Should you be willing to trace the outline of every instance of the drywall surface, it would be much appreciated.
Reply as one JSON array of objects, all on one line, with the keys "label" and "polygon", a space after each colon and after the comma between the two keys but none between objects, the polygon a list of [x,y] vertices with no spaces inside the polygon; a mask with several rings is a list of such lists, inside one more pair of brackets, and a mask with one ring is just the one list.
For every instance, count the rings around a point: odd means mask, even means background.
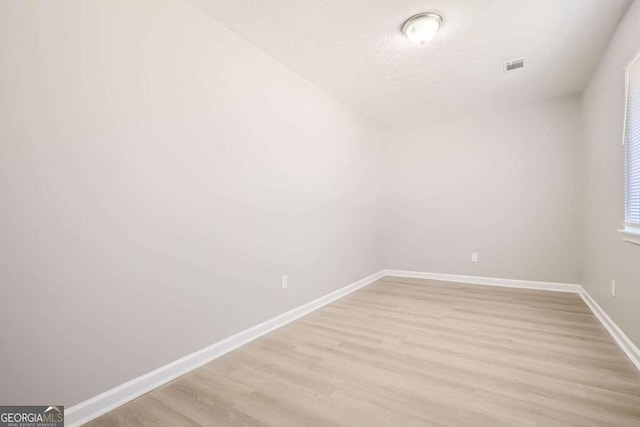
[{"label": "drywall surface", "polygon": [[[428,122],[411,128],[390,130],[385,136],[388,165],[388,181],[385,197],[386,268],[516,279],[578,283],[581,247],[580,128],[578,98],[571,97],[522,106],[509,106],[499,110],[482,111],[444,121]],[[471,252],[478,252],[478,263],[471,262]]]},{"label": "drywall surface", "polygon": [[[622,145],[625,95],[625,68],[640,51],[640,2],[634,1],[611,41],[583,96],[584,156],[584,186],[585,190],[584,223],[585,247],[583,269],[583,285],[598,303],[636,345],[640,347],[640,247],[623,241],[617,230],[621,228],[624,221],[624,149]],[[611,295],[611,280],[616,280],[616,298]]]},{"label": "drywall surface", "polygon": [[[1,287],[0,334],[2,353],[0,399],[1,404],[74,404],[267,319],[384,268],[379,214],[379,144],[359,117],[319,89],[218,24],[187,1],[156,0],[52,1],[0,1],[0,281]],[[288,274],[289,290],[279,289],[282,274]]]}]

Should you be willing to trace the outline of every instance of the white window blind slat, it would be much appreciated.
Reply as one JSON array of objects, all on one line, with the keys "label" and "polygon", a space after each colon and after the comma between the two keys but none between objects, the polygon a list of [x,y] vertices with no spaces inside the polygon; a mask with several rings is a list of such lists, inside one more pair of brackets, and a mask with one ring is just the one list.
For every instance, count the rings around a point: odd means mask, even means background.
[{"label": "white window blind slat", "polygon": [[640,57],[639,55],[627,69],[627,101],[625,115],[624,143],[625,145],[625,222],[629,225],[640,228]]}]

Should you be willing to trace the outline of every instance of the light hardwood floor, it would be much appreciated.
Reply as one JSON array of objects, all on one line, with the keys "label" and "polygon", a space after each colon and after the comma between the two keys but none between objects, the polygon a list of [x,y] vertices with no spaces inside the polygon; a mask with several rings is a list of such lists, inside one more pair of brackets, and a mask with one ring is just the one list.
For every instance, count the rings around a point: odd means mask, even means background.
[{"label": "light hardwood floor", "polygon": [[640,375],[577,294],[459,284],[415,279],[385,278],[165,385],[90,423],[91,426],[140,426],[145,425],[196,426],[490,426],[640,426]]}]

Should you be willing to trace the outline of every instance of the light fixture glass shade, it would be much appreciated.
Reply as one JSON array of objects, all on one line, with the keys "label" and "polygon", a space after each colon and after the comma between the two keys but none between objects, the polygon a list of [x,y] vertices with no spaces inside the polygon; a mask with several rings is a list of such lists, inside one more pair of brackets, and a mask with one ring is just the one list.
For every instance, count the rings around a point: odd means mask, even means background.
[{"label": "light fixture glass shade", "polygon": [[437,32],[442,22],[442,16],[432,13],[421,13],[408,19],[403,26],[402,31],[411,42],[422,44],[432,39]]}]

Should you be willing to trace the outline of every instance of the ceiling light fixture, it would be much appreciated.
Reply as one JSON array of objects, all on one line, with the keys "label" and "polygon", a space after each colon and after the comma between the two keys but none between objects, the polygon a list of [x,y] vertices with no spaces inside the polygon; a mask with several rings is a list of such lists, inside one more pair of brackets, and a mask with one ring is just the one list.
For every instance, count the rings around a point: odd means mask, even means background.
[{"label": "ceiling light fixture", "polygon": [[403,34],[412,42],[421,44],[421,45],[430,40],[434,37],[443,21],[442,16],[429,12],[425,12],[413,16],[406,21],[403,26],[402,29]]}]

